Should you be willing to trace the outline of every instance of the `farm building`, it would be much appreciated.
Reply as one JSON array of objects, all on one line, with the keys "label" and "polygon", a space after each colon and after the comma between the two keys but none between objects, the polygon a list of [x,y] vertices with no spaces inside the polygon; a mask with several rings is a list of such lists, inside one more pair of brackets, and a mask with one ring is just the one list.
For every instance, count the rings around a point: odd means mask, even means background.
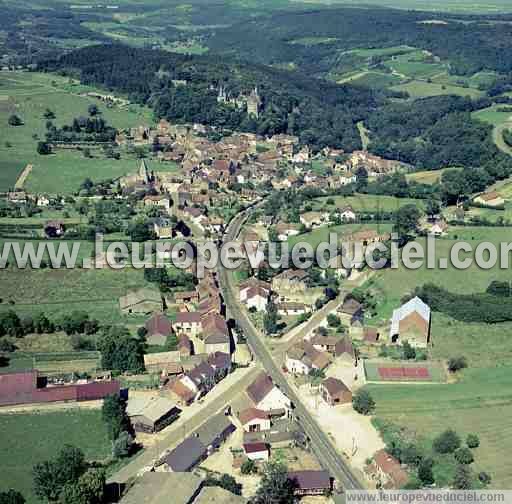
[{"label": "farm building", "polygon": [[426,347],[430,340],[430,333],[431,311],[429,306],[417,296],[393,311],[389,336],[392,343],[401,343],[407,340],[412,346],[419,347]]},{"label": "farm building", "polygon": [[306,470],[302,471],[288,472],[288,479],[293,482],[295,488],[294,492],[296,496],[315,495],[322,495],[332,490],[332,481],[328,473],[322,470]]},{"label": "farm building", "polygon": [[150,289],[144,288],[129,293],[119,299],[120,308],[123,313],[128,314],[147,314],[161,311],[163,307],[161,295],[158,291]]},{"label": "farm building", "polygon": [[171,323],[167,317],[162,313],[155,313],[145,322],[145,328],[147,332],[146,336],[148,345],[165,345],[167,337],[172,334],[172,327]]},{"label": "farm building", "polygon": [[328,405],[334,406],[339,404],[350,403],[352,400],[352,393],[348,388],[341,380],[331,377],[329,377],[322,382],[320,386],[320,390],[322,397]]},{"label": "farm building", "polygon": [[46,377],[40,376],[37,370],[9,373],[0,374],[0,406],[20,404],[25,404],[70,401],[85,401],[102,399],[108,395],[119,394],[120,388],[120,383],[116,380],[83,381],[61,385],[54,385],[48,384]]},{"label": "farm building", "polygon": [[169,495],[172,495],[172,500],[173,504],[191,504],[199,494],[203,484],[203,480],[199,477],[192,474],[181,474],[177,475],[169,472],[147,472],[137,479],[122,498],[119,504],[139,504],[143,503],[158,504],[169,504]]},{"label": "farm building", "polygon": [[136,432],[156,433],[172,423],[178,418],[181,411],[172,401],[164,397],[136,397],[129,399],[126,411]]}]

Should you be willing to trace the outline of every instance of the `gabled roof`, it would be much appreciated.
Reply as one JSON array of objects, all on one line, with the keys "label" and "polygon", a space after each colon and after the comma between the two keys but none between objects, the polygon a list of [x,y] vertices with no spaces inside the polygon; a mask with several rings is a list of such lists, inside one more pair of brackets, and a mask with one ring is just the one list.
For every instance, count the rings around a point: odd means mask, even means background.
[{"label": "gabled roof", "polygon": [[244,451],[247,453],[256,453],[266,451],[268,451],[268,447],[266,443],[260,442],[255,442],[253,443],[247,443],[243,444]]},{"label": "gabled roof", "polygon": [[191,436],[187,438],[166,456],[164,460],[174,472],[186,472],[199,463],[206,453],[208,448],[195,436]]},{"label": "gabled roof", "polygon": [[197,429],[194,434],[201,442],[204,446],[208,447],[217,443],[219,439],[224,438],[236,430],[236,428],[227,416],[222,412],[209,418],[206,422]]},{"label": "gabled roof", "polygon": [[431,311],[429,306],[416,296],[403,305],[399,308],[394,310],[393,312],[391,324],[390,334],[394,335],[399,333],[399,325],[400,321],[409,315],[414,312],[418,313],[428,324],[430,321]]},{"label": "gabled roof", "polygon": [[362,310],[363,306],[356,300],[354,298],[350,298],[346,300],[345,300],[343,304],[339,310],[340,312],[348,314],[353,315]]},{"label": "gabled roof", "polygon": [[252,407],[244,410],[240,412],[239,417],[240,422],[244,425],[250,421],[258,419],[262,420],[266,420],[270,417],[267,412]]},{"label": "gabled roof", "polygon": [[255,380],[247,388],[247,393],[249,397],[256,405],[260,403],[271,391],[274,387],[272,380],[265,372],[261,372]]},{"label": "gabled roof", "polygon": [[329,377],[322,382],[322,386],[326,389],[331,396],[336,396],[346,391],[350,391],[346,385],[340,380],[333,377]]},{"label": "gabled roof", "polygon": [[148,335],[160,334],[164,336],[169,336],[172,332],[172,327],[171,323],[167,317],[162,313],[155,313],[146,321],[145,325]]},{"label": "gabled roof", "polygon": [[179,312],[176,314],[176,318],[175,323],[181,324],[182,323],[193,323],[197,324],[201,323],[201,314],[198,312]]},{"label": "gabled roof", "polygon": [[136,480],[134,484],[123,497],[120,502],[122,504],[169,504],[169,495],[172,495],[172,500],[173,504],[189,504],[201,487],[203,482],[201,478],[193,474],[177,474],[170,472],[147,472]]},{"label": "gabled roof", "polygon": [[145,397],[138,397],[129,399],[126,410],[129,417],[142,416],[154,423],[167,414],[171,410],[175,409],[179,411],[176,407],[175,403],[164,397],[158,396],[149,398]]},{"label": "gabled roof", "polygon": [[345,336],[336,343],[335,348],[335,352],[336,356],[340,356],[346,353],[347,354],[353,357],[355,357],[355,351],[351,340],[349,336]]},{"label": "gabled roof", "polygon": [[320,470],[306,470],[302,471],[288,472],[288,479],[295,483],[300,490],[310,490],[325,489],[327,490],[331,488],[331,480],[329,475],[326,471]]}]

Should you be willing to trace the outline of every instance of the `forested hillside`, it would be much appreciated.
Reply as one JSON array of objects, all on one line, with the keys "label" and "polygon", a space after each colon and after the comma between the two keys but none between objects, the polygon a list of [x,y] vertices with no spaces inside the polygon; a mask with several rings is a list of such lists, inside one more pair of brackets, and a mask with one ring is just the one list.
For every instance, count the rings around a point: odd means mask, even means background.
[{"label": "forested hillside", "polygon": [[304,70],[315,74],[328,72],[334,66],[346,63],[347,55],[342,51],[365,47],[387,47],[405,44],[427,50],[442,58],[450,61],[452,72],[459,75],[467,75],[486,69],[502,72],[512,72],[512,61],[509,57],[512,46],[512,25],[503,21],[510,20],[511,16],[489,17],[467,17],[463,19],[446,14],[436,14],[436,22],[431,22],[432,13],[383,9],[335,8],[329,9],[322,8],[303,12],[285,12],[257,18],[212,31],[207,43],[211,50],[223,54],[237,55],[257,62],[269,64],[293,62]]},{"label": "forested hillside", "polygon": [[[310,144],[315,149],[329,146],[351,150],[360,148],[362,143],[355,123],[369,117],[370,113],[385,103],[385,96],[369,90],[312,79],[296,72],[289,72],[262,66],[231,62],[212,57],[186,56],[160,51],[131,48],[119,45],[104,45],[85,48],[40,65],[40,69],[66,71],[79,77],[83,83],[98,85],[128,94],[132,100],[152,105],[157,116],[183,122],[198,122],[221,127],[265,134],[287,133],[298,135],[302,142]],[[262,99],[261,111],[258,119],[247,114],[246,109],[217,103],[218,89],[222,85],[231,96],[249,93],[256,86]],[[186,86],[172,84],[172,80],[186,80]]]}]

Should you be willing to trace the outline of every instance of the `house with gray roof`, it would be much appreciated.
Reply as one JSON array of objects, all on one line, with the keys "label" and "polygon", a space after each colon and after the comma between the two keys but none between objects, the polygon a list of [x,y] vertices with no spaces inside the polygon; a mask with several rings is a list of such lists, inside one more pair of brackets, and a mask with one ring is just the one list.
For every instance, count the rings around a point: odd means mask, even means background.
[{"label": "house with gray roof", "polygon": [[417,296],[393,311],[389,336],[390,342],[399,344],[408,341],[412,347],[426,347],[430,341],[431,308]]},{"label": "house with gray roof", "polygon": [[137,479],[121,499],[120,504],[170,504],[190,504],[196,501],[196,497],[199,495],[204,481],[199,477],[192,474],[176,474],[168,472],[147,472]]}]

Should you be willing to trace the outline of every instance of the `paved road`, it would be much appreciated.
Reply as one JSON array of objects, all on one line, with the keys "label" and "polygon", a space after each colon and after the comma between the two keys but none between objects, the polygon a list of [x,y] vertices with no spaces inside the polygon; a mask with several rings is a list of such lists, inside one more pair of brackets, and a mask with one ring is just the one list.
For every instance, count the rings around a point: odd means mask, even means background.
[{"label": "paved road", "polygon": [[231,386],[218,396],[210,396],[206,395],[204,399],[204,406],[194,415],[189,418],[178,420],[168,428],[169,432],[153,446],[146,449],[132,461],[111,476],[108,481],[110,483],[125,483],[131,478],[136,476],[144,467],[151,466],[156,458],[166,449],[173,447],[212,416],[227,407],[239,393],[252,383],[259,371],[257,367],[252,367],[247,373],[243,373]]},{"label": "paved road", "polygon": [[[252,350],[272,378],[275,384],[288,396],[295,406],[295,415],[300,422],[311,441],[311,445],[316,455],[321,463],[337,481],[340,486],[346,489],[363,489],[364,487],[338,452],[330,440],[307,410],[286,380],[281,370],[277,366],[261,339],[260,334],[240,307],[237,293],[232,284],[229,272],[219,265],[218,272],[219,280],[223,293],[226,306],[231,317],[235,318],[245,335]],[[236,239],[242,226],[252,209],[241,213],[230,222],[224,237],[225,243]]]}]

